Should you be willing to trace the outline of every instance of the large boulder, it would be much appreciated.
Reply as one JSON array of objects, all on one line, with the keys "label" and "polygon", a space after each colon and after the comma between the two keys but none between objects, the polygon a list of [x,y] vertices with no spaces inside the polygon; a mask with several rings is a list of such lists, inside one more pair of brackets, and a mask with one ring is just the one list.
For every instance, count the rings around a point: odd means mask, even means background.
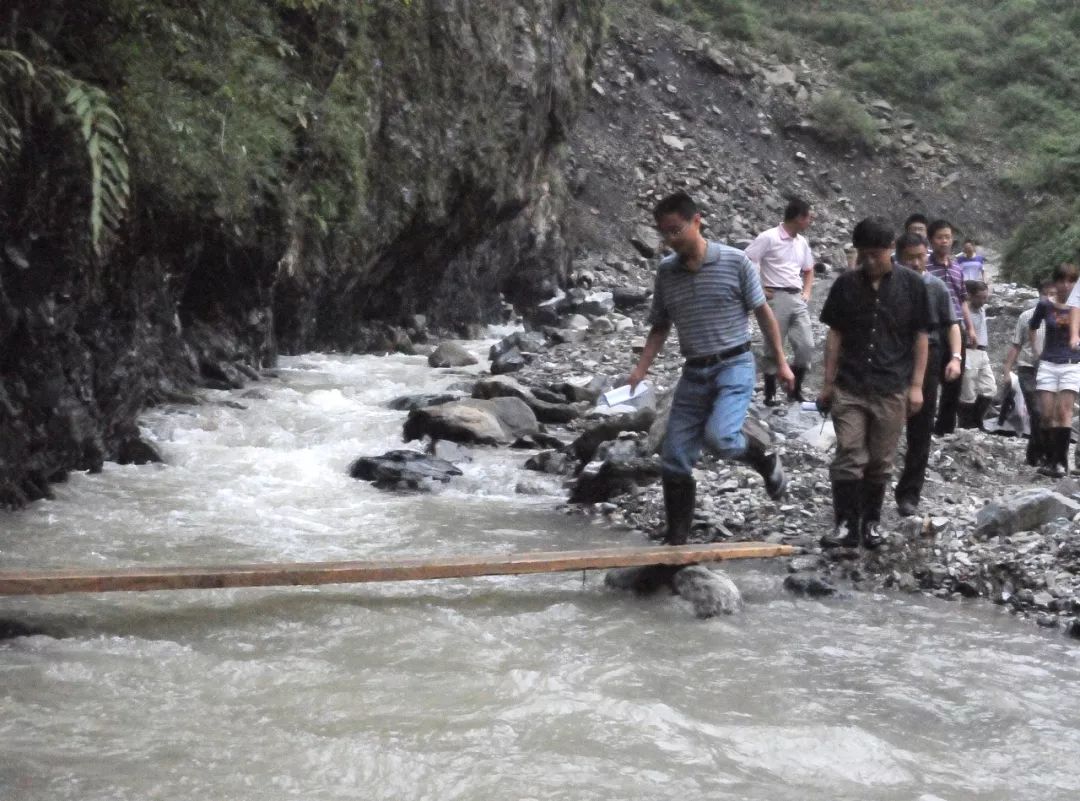
[{"label": "large boulder", "polygon": [[1046,523],[1060,517],[1072,519],[1080,512],[1080,504],[1074,500],[1047,488],[1030,488],[986,505],[979,510],[976,516],[976,534],[983,537],[1005,536],[1020,531],[1036,530]]},{"label": "large boulder", "polygon": [[432,367],[441,368],[469,366],[478,363],[477,358],[461,345],[454,342],[442,342],[428,357],[428,364]]},{"label": "large boulder", "polygon": [[472,392],[475,398],[488,399],[503,397],[512,397],[520,399],[528,405],[535,415],[538,421],[546,423],[567,423],[581,415],[578,409],[566,403],[554,402],[549,398],[557,397],[552,393],[544,392],[545,399],[537,398],[537,392],[502,374],[478,380]]},{"label": "large boulder", "polygon": [[[433,439],[446,439],[457,442],[485,445],[496,445],[512,441],[501,423],[491,402],[465,400],[412,410],[404,423],[403,437],[406,442],[429,436]],[[487,403],[487,407],[478,407],[477,403]]]},{"label": "large boulder", "polygon": [[404,485],[416,489],[431,481],[448,482],[452,476],[461,476],[463,472],[450,462],[420,452],[408,450],[394,450],[377,457],[360,457],[349,466],[349,475],[355,479],[373,481],[377,486],[386,487]]},{"label": "large boulder", "polygon": [[511,442],[523,436],[539,434],[539,424],[536,416],[530,408],[523,400],[513,397],[498,397],[488,400],[469,399],[461,402],[482,410],[490,409],[505,432],[505,441]]}]

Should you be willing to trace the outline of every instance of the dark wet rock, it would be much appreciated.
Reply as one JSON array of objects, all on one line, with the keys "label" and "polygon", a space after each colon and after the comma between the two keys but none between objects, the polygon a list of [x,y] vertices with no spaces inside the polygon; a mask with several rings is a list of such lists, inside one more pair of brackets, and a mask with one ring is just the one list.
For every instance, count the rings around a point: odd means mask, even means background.
[{"label": "dark wet rock", "polygon": [[491,363],[491,372],[496,375],[500,375],[520,371],[527,363],[526,357],[516,347],[497,356]]},{"label": "dark wet rock", "polygon": [[784,581],[784,588],[795,594],[811,597],[825,597],[835,595],[837,591],[836,587],[818,575],[796,574],[789,574]]},{"label": "dark wet rock", "polygon": [[374,482],[376,485],[385,487],[403,485],[416,489],[431,481],[446,483],[453,477],[462,475],[462,471],[450,462],[421,452],[408,450],[394,450],[377,457],[360,457],[349,466],[349,474],[352,478]]},{"label": "dark wet rock", "polygon": [[595,403],[600,395],[611,383],[603,377],[596,377],[584,384],[567,382],[563,382],[552,385],[553,391],[561,393],[569,402],[582,402]]},{"label": "dark wet rock", "polygon": [[673,581],[674,573],[678,570],[678,566],[660,565],[647,565],[634,567],[613,569],[606,572],[604,581],[606,586],[612,589],[633,592],[638,595],[645,596],[655,593],[662,589],[674,591]]},{"label": "dark wet rock", "polygon": [[465,396],[459,392],[450,392],[446,393],[409,395],[396,397],[387,404],[388,408],[399,411],[410,411],[462,400]]},{"label": "dark wet rock", "polygon": [[618,462],[593,462],[586,465],[573,483],[569,497],[570,503],[600,503],[624,494],[634,494],[641,484],[660,478],[660,464],[656,459],[637,458]]},{"label": "dark wet rock", "polygon": [[562,450],[568,443],[562,439],[554,435],[541,432],[524,436],[519,438],[512,443],[511,447],[517,449],[549,449]]},{"label": "dark wet rock", "polygon": [[163,462],[163,458],[155,447],[138,436],[132,436],[121,441],[117,448],[116,461],[120,464],[131,464],[140,465]]},{"label": "dark wet rock", "polygon": [[436,368],[461,367],[479,363],[476,357],[460,344],[453,342],[443,342],[429,355],[427,361],[430,366]]},{"label": "dark wet rock", "polygon": [[690,565],[679,570],[674,574],[673,583],[676,593],[692,604],[696,618],[706,619],[723,614],[730,615],[743,609],[743,600],[738,588],[726,574],[702,565]]},{"label": "dark wet rock", "polygon": [[572,458],[565,453],[555,450],[547,450],[530,457],[523,466],[530,470],[557,475],[568,475],[573,473],[575,466]]},{"label": "dark wet rock", "polygon": [[543,334],[536,331],[519,331],[508,335],[490,347],[488,356],[489,360],[495,361],[500,357],[514,350],[524,353],[536,354],[545,351],[547,347],[546,339]]},{"label": "dark wet rock", "polygon": [[499,397],[516,397],[528,402],[535,397],[531,389],[523,385],[514,379],[504,375],[496,375],[478,380],[473,387],[472,396],[479,399],[489,399]]},{"label": "dark wet rock", "polygon": [[47,635],[47,632],[41,629],[27,625],[16,620],[6,619],[0,618],[0,641],[22,637]]},{"label": "dark wet rock", "polygon": [[616,287],[613,291],[613,301],[615,308],[621,311],[631,311],[645,306],[650,302],[651,292],[646,290],[628,287]]},{"label": "dark wet rock", "polygon": [[1073,518],[1080,513],[1080,503],[1043,487],[1033,487],[992,502],[981,508],[976,515],[976,531],[979,536],[988,537],[1003,536],[1019,531],[1035,529],[1059,517]]},{"label": "dark wet rock", "polygon": [[588,428],[569,446],[571,453],[581,462],[592,462],[598,448],[603,442],[613,440],[624,432],[647,432],[655,419],[656,413],[651,409],[647,408],[601,418],[596,422],[589,424]]}]

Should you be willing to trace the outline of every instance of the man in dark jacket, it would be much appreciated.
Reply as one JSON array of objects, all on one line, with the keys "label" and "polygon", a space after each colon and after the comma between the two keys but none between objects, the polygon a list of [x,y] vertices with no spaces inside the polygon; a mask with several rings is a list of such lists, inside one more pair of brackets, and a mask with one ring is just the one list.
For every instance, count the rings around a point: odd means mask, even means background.
[{"label": "man in dark jacket", "polygon": [[830,290],[820,318],[829,328],[826,345],[824,383],[818,405],[831,410],[837,439],[836,453],[830,469],[836,527],[833,534],[821,538],[824,547],[878,547],[883,539],[879,529],[881,510],[898,440],[906,418],[922,409],[922,389],[927,357],[927,335],[931,325],[926,285],[918,273],[892,264],[894,233],[885,221],[870,218],[862,220],[854,229],[852,241],[859,252],[859,269],[839,275]]}]

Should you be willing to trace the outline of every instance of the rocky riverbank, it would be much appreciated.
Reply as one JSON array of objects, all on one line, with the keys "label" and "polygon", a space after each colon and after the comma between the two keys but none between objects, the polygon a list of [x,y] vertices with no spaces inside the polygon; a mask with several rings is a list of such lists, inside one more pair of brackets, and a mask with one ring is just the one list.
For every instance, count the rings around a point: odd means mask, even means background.
[{"label": "rocky riverbank", "polygon": [[[1024,438],[965,429],[935,440],[919,517],[901,518],[888,500],[883,521],[888,541],[879,551],[822,550],[817,540],[832,527],[828,466],[832,447],[829,421],[794,404],[768,409],[756,395],[751,414],[771,429],[790,478],[788,497],[776,503],[766,497],[758,477],[750,468],[705,457],[698,471],[698,499],[692,538],[698,541],[765,541],[793,545],[802,555],[790,560],[787,587],[798,594],[827,595],[848,589],[920,592],[946,599],[984,598],[1045,626],[1080,636],[1080,524],[1080,485],[1074,479],[1052,482],[1024,464]],[[543,450],[527,459],[527,467],[561,478],[568,492],[568,513],[597,516],[627,531],[627,539],[659,537],[664,527],[657,448],[662,427],[663,398],[673,387],[682,364],[673,343],[661,354],[650,376],[657,398],[640,409],[594,405],[599,393],[625,379],[645,329],[643,306],[604,312],[612,300],[605,292],[565,298],[556,322],[528,335],[514,335],[491,350],[495,371],[503,353],[513,349],[521,359],[511,373],[462,385],[462,395],[518,401],[500,438],[497,423],[484,423],[497,433],[488,435],[474,417],[457,421],[482,433],[475,436],[446,428],[446,397],[411,418],[410,439],[428,434],[472,443],[511,443]],[[999,284],[991,310],[995,361],[999,363],[1016,315],[1034,299],[1032,290]],[[816,284],[815,300],[818,307],[833,279],[828,276]],[[523,420],[532,407],[550,421]],[[506,418],[509,411],[489,408],[492,419]],[[488,400],[458,401],[473,410]]]}]

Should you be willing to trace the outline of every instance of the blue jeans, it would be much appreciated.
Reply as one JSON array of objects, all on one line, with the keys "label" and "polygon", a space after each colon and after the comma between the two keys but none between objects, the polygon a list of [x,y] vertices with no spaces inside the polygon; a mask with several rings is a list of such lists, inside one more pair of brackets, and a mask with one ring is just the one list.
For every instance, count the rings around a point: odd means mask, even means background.
[{"label": "blue jeans", "polygon": [[662,451],[662,467],[665,475],[690,476],[704,445],[721,458],[742,459],[747,453],[747,442],[741,430],[748,411],[755,378],[755,362],[752,354],[748,352],[707,367],[685,367],[676,388]]}]

